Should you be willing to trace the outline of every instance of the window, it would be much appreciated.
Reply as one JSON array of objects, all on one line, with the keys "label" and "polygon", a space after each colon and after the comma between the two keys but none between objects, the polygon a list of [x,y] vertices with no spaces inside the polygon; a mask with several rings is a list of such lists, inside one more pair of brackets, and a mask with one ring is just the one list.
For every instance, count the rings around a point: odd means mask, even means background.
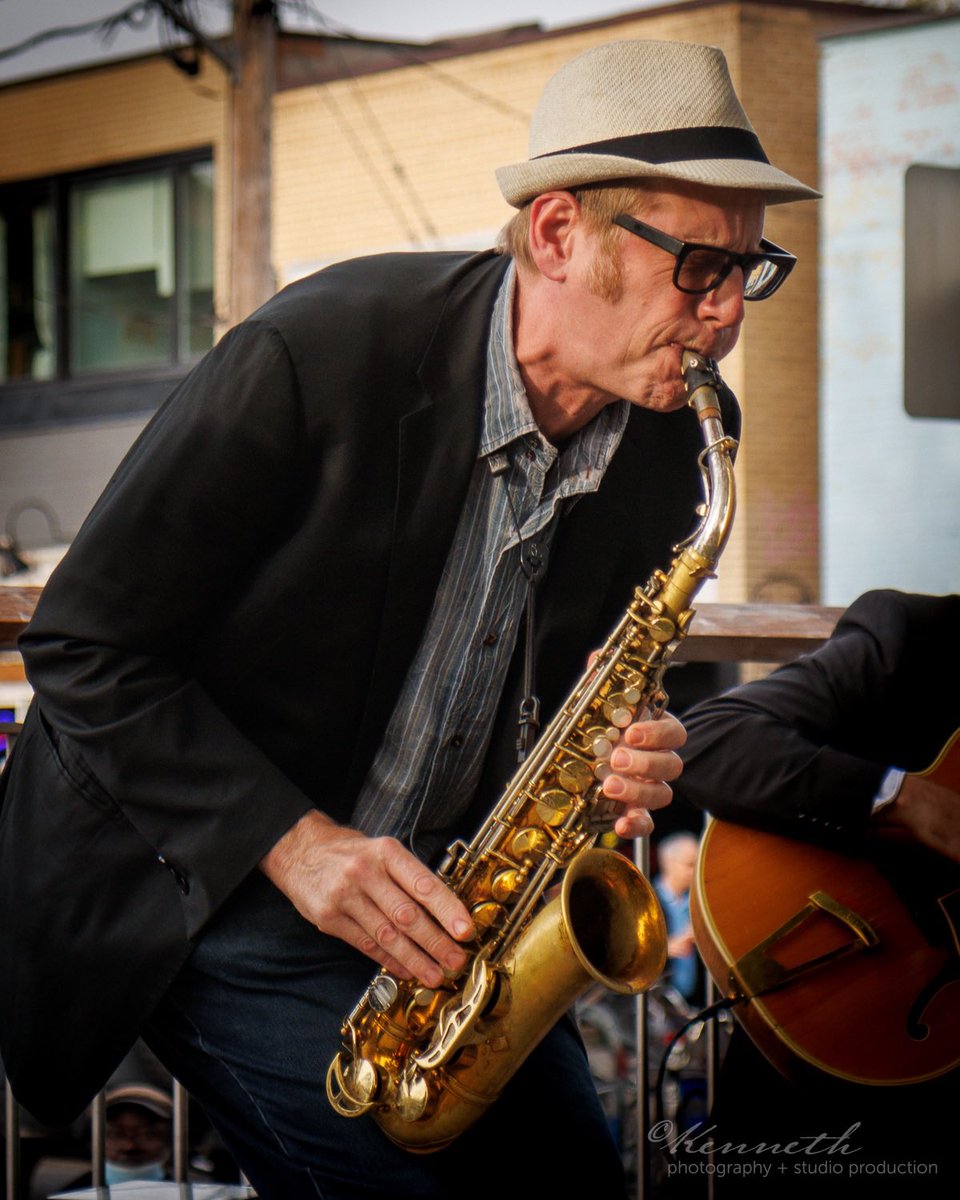
[{"label": "window", "polygon": [[38,404],[51,387],[84,384],[89,406],[91,380],[102,384],[99,395],[106,398],[134,380],[180,373],[213,344],[213,167],[208,154],[173,158],[0,188],[0,412],[14,390],[31,392]]},{"label": "window", "polygon": [[50,189],[14,188],[0,202],[0,271],[3,277],[0,292],[0,379],[51,379],[56,371],[55,310],[55,286],[53,252],[53,213]]},{"label": "window", "polygon": [[914,417],[960,418],[960,393],[957,382],[960,375],[960,259],[960,168],[911,164],[905,175],[904,322],[904,402],[907,413]]}]

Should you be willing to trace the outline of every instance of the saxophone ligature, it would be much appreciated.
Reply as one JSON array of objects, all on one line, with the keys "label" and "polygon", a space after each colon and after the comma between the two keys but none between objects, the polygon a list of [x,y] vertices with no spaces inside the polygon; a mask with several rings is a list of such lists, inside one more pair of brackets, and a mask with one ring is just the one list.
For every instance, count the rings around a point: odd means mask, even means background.
[{"label": "saxophone ligature", "polygon": [[[477,931],[464,970],[435,989],[379,971],[342,1024],[342,1044],[327,1071],[327,1095],[335,1111],[349,1118],[369,1113],[391,1140],[410,1151],[429,1152],[449,1144],[490,1107],[522,1062],[561,1015],[591,984],[598,983],[624,995],[649,989],[665,967],[667,934],[658,899],[644,875],[619,851],[594,846],[599,832],[609,825],[601,790],[613,749],[624,728],[645,713],[656,718],[668,703],[662,678],[694,615],[690,602],[714,569],[728,538],[736,506],[732,459],[736,443],[723,432],[718,394],[720,378],[714,361],[685,349],[681,365],[689,405],[697,412],[704,445],[699,457],[705,495],[696,532],[677,547],[668,571],[657,569],[644,587],[638,587],[623,616],[552,722],[546,728],[471,843],[453,842],[438,875],[471,911]],[[562,871],[559,895],[544,895]]]}]

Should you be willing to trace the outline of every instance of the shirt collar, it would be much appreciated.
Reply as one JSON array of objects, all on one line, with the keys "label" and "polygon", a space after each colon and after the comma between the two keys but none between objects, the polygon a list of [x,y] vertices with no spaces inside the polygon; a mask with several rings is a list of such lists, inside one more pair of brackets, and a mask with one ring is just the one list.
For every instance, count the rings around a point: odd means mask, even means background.
[{"label": "shirt collar", "polygon": [[502,282],[495,302],[488,339],[486,392],[478,456],[484,457],[502,448],[519,437],[540,433],[532,414],[513,349],[513,312],[516,283],[516,266],[512,261]]}]

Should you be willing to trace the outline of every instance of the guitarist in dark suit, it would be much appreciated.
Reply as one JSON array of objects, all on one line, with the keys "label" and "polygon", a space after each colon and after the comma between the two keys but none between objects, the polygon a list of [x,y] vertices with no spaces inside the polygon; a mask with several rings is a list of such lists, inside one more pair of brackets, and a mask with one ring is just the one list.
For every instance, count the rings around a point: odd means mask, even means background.
[{"label": "guitarist in dark suit", "polygon": [[[948,682],[960,659],[960,595],[916,595],[887,590],[866,593],[848,608],[826,645],[769,675],[693,707],[685,716],[689,736],[676,795],[723,820],[857,854],[876,852],[881,860],[904,861],[917,854],[939,871],[953,872],[950,863],[960,861],[960,795],[948,785],[914,774],[929,767],[960,726],[960,695]],[[875,1197],[888,1194],[939,1197],[955,1193],[955,1125],[960,1078],[956,1070],[923,1084],[895,1087],[842,1085],[827,1072],[799,1084],[786,1081],[738,1028],[722,1068],[712,1134],[720,1144],[768,1147],[767,1151],[738,1156],[757,1165],[754,1176],[719,1176],[719,1196],[860,1195]],[[831,1134],[831,1142],[806,1143],[806,1156],[782,1148],[821,1133]],[[960,974],[948,986],[960,1009]],[[695,1171],[685,1176],[686,1191],[697,1195]],[[750,887],[750,863],[743,863],[743,887]],[[717,1159],[726,1165],[738,1155],[728,1152]],[[826,1148],[841,1135],[846,1140],[828,1153]],[[690,1143],[680,1149],[689,1161]]]}]

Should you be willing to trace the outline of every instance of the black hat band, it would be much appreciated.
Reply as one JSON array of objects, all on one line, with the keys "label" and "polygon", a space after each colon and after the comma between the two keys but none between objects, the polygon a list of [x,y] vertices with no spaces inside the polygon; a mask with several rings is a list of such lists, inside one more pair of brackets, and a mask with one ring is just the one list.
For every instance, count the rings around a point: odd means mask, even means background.
[{"label": "black hat band", "polygon": [[532,161],[543,158],[581,153],[614,155],[654,164],[692,160],[743,159],[766,163],[770,163],[755,133],[740,128],[708,126],[660,131],[614,138],[549,152],[536,156]]}]

